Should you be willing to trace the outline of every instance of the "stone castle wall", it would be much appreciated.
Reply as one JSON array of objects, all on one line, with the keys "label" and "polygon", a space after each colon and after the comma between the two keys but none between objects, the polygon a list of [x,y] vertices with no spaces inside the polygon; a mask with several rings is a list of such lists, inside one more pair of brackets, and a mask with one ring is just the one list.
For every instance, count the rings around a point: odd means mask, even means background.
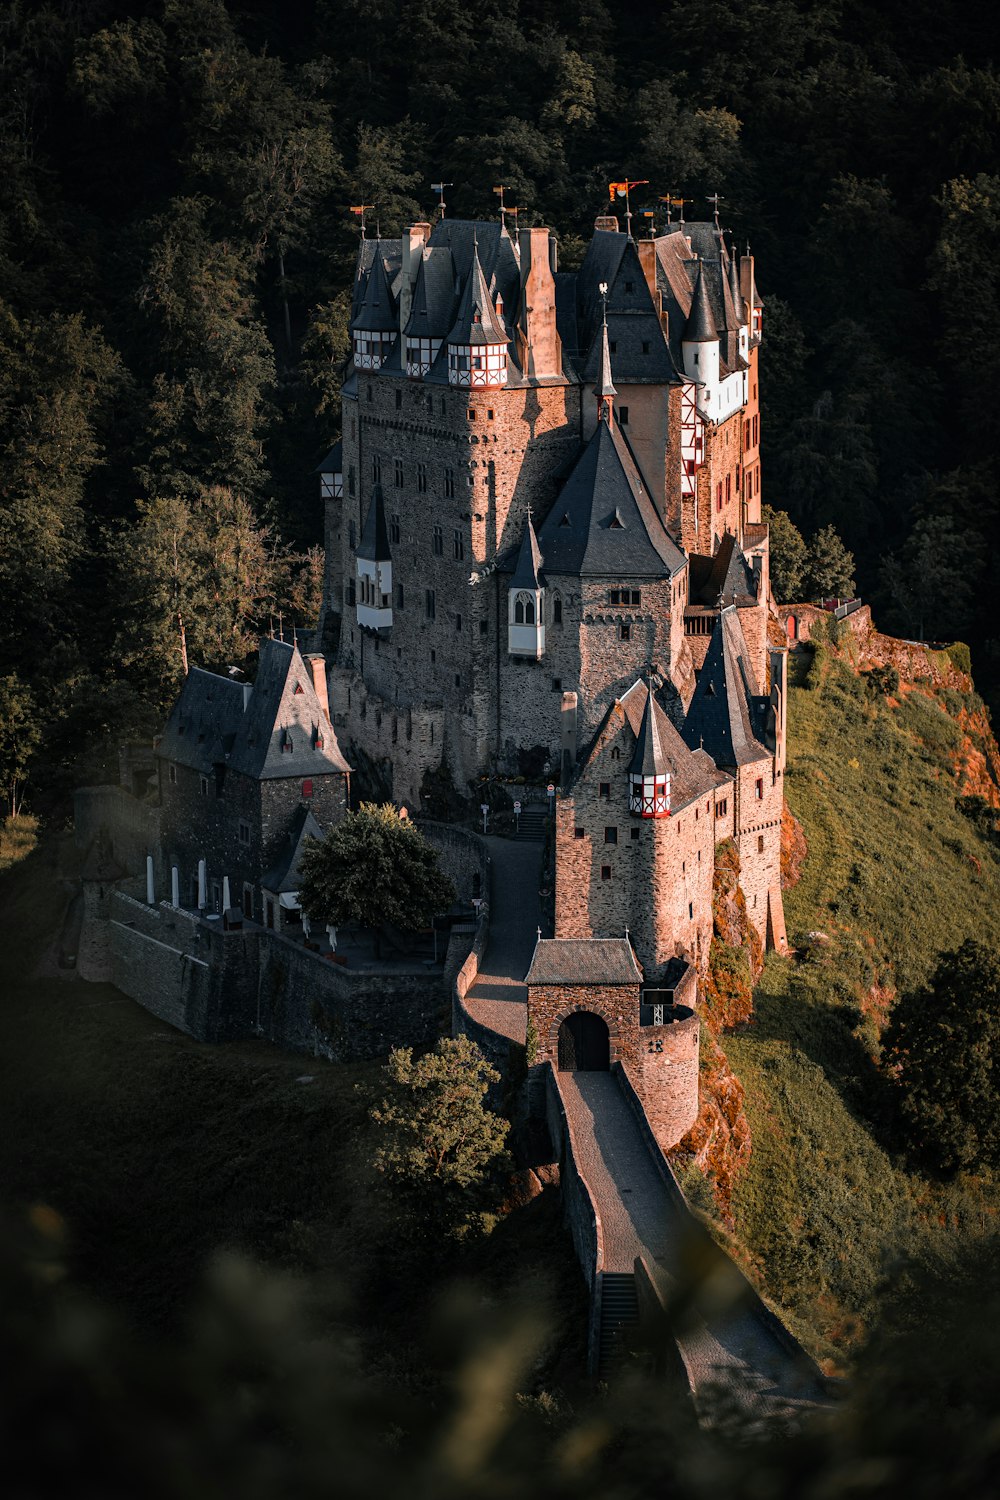
[{"label": "stone castle wall", "polygon": [[561,1023],[574,1012],[589,1012],[600,1016],[608,1026],[611,1061],[624,1060],[637,1063],[639,1052],[639,980],[633,985],[530,985],[528,989],[528,1016],[537,1033],[539,1061],[550,1061],[553,1067],[558,1067],[558,1036]]},{"label": "stone castle wall", "polygon": [[647,1119],[658,1144],[664,1152],[677,1144],[696,1122],[699,1105],[699,1049],[700,1025],[697,1015],[681,1006],[676,1019],[660,1026],[649,1025],[641,1027],[638,1066],[634,1074]]}]

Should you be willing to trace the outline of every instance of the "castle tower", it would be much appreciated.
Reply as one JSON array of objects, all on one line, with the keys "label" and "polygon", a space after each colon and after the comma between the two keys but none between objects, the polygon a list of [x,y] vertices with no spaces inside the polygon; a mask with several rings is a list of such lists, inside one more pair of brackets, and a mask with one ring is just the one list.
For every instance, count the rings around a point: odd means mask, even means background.
[{"label": "castle tower", "polygon": [[683,330],[682,345],[685,375],[700,385],[698,404],[710,418],[715,415],[714,408],[717,402],[720,368],[719,339],[709,297],[704,265],[699,262],[690,314]]},{"label": "castle tower", "polygon": [[472,266],[455,322],[448,336],[448,380],[452,386],[484,389],[502,387],[507,384],[507,348],[509,336],[487,287],[478,255],[478,243],[474,242]]},{"label": "castle tower", "polygon": [[374,258],[360,307],[352,322],[353,359],[356,369],[377,370],[383,366],[397,335],[398,313],[389,283],[380,240],[376,240]]}]

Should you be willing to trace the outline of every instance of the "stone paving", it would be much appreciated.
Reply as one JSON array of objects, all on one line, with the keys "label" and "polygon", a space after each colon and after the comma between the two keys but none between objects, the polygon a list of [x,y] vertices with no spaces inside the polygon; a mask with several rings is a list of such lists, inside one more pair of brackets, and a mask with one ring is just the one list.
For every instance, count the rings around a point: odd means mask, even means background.
[{"label": "stone paving", "polygon": [[[688,1238],[686,1214],[660,1177],[645,1139],[614,1076],[604,1072],[556,1073],[574,1141],[574,1157],[595,1198],[603,1229],[605,1271],[632,1272],[636,1256],[641,1254],[668,1286],[679,1274]],[[715,1308],[700,1308],[678,1343],[700,1409],[708,1418],[729,1404],[751,1419],[785,1415],[826,1401],[818,1381],[803,1370],[757,1312],[736,1306],[725,1296]]]},{"label": "stone paving", "polygon": [[486,839],[491,860],[490,927],[489,940],[476,983],[467,994],[464,1002],[472,1018],[511,1040],[524,1044],[526,1035],[527,993],[523,980],[529,968],[542,915],[539,897],[543,843],[491,837]]}]

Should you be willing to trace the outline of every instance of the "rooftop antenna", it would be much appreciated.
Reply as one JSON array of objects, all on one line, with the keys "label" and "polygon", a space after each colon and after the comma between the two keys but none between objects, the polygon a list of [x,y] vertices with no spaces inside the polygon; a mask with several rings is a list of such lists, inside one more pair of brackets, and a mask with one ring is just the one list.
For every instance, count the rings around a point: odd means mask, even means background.
[{"label": "rooftop antenna", "polygon": [[445,216],[446,205],[444,195],[445,189],[455,185],[451,182],[446,182],[443,181],[430,184],[432,191],[437,193],[439,198],[438,207],[439,220],[443,220]]},{"label": "rooftop antenna", "polygon": [[714,226],[717,231],[720,227],[719,220],[719,202],[724,201],[724,197],[716,193],[707,196],[707,201],[713,205],[713,212]]},{"label": "rooftop antenna", "polygon": [[363,203],[359,205],[350,206],[350,213],[360,218],[360,231],[362,240],[366,237],[366,213],[374,209],[376,205]]}]

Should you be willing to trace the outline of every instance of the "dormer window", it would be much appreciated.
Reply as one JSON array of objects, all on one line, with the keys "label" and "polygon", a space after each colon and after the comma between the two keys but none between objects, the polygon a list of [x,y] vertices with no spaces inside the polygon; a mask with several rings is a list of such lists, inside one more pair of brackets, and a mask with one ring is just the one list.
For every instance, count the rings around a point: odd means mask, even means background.
[{"label": "dormer window", "polygon": [[301,695],[304,691],[301,682],[296,681],[293,692],[294,692],[294,695]]}]

